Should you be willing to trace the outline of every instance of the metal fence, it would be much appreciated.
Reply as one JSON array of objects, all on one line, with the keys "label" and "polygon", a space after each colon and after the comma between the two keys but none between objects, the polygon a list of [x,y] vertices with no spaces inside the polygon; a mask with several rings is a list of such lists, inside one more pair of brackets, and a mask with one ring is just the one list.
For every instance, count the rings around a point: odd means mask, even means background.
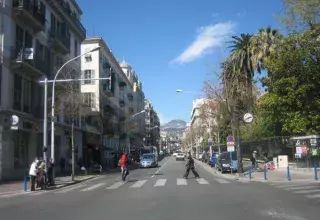
[{"label": "metal fence", "polygon": [[[283,154],[288,156],[289,165],[292,167],[303,168],[309,168],[314,167],[315,163],[320,168],[320,136],[312,135],[314,136],[292,137],[278,137],[268,138],[252,141],[244,141],[240,142],[242,157],[249,159],[252,155],[255,150],[257,153],[258,160],[269,161],[273,160],[273,158]],[[302,148],[301,146],[305,147],[308,150],[300,154],[296,152]],[[227,151],[227,145],[220,145],[221,152]],[[218,146],[214,144],[213,149],[216,153],[219,149]]]}]

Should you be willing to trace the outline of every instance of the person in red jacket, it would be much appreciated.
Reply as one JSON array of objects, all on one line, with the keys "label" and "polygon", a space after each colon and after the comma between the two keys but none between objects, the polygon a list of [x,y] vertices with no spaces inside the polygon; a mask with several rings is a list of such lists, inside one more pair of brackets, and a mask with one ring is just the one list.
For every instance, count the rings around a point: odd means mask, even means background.
[{"label": "person in red jacket", "polygon": [[126,178],[129,173],[127,163],[128,158],[127,153],[123,153],[121,156],[119,161],[121,169],[122,177],[122,179],[124,182]]}]

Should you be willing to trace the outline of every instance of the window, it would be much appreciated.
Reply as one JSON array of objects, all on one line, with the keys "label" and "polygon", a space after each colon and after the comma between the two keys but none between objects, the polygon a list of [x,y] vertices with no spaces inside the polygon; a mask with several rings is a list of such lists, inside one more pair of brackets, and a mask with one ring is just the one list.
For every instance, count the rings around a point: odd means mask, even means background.
[{"label": "window", "polygon": [[[94,70],[84,70],[83,75],[81,78],[84,79],[93,79],[95,78],[94,74]],[[84,80],[86,81],[81,81],[83,85],[84,84],[86,85],[91,84],[95,84],[95,80]]]},{"label": "window", "polygon": [[13,108],[16,110],[25,112],[30,113],[31,109],[31,81],[24,79],[21,76],[16,74],[14,77],[14,93]]},{"label": "window", "polygon": [[94,95],[96,94],[92,93],[83,93],[83,97],[84,101],[83,99],[84,104],[92,108],[93,107],[94,107],[95,96]]},{"label": "window", "polygon": [[14,137],[13,139],[14,145],[14,167],[17,168],[23,168],[28,167],[28,151],[29,135],[27,132],[19,131],[13,133]]}]

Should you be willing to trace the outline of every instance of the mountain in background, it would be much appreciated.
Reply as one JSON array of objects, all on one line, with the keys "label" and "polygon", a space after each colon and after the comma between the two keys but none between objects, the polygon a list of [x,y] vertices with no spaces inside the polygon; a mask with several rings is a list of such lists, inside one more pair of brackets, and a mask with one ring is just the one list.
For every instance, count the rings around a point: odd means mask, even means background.
[{"label": "mountain in background", "polygon": [[184,120],[174,119],[176,120],[171,120],[171,121],[161,126],[161,130],[169,133],[173,132],[174,133],[178,132],[179,133],[184,131],[186,127],[187,122],[183,121]]}]

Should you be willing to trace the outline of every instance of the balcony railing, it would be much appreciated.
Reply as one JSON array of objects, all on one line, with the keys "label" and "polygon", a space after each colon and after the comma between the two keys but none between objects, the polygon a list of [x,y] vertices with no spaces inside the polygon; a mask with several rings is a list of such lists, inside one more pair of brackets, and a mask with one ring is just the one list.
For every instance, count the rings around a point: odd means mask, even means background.
[{"label": "balcony railing", "polygon": [[81,34],[83,37],[84,39],[86,35],[86,30],[80,21],[75,14],[64,0],[47,0],[51,7],[55,7],[59,6],[66,15],[68,16],[69,20],[71,20],[72,23]]},{"label": "balcony railing", "polygon": [[24,73],[24,74],[28,74],[33,77],[41,77],[41,76],[49,74],[50,68],[50,62],[44,60],[37,52],[38,51],[34,52],[33,48],[15,47],[12,48],[11,57],[11,64],[13,68],[14,69]]},{"label": "balcony railing", "polygon": [[132,93],[128,93],[127,96],[129,101],[133,101],[133,97]]},{"label": "balcony railing", "polygon": [[124,107],[125,105],[125,101],[121,99],[120,101],[119,99],[119,103],[120,107]]},{"label": "balcony railing", "polygon": [[32,27],[37,31],[44,30],[45,28],[45,12],[43,7],[39,9],[37,5],[34,4],[34,1],[30,0],[14,0],[13,3],[13,17],[17,19],[18,20],[23,21],[24,24],[27,24]]},{"label": "balcony railing", "polygon": [[70,53],[70,37],[67,36],[62,34],[61,32],[63,32],[60,30],[50,30],[49,33],[49,43],[52,49],[65,55],[66,54]]}]

